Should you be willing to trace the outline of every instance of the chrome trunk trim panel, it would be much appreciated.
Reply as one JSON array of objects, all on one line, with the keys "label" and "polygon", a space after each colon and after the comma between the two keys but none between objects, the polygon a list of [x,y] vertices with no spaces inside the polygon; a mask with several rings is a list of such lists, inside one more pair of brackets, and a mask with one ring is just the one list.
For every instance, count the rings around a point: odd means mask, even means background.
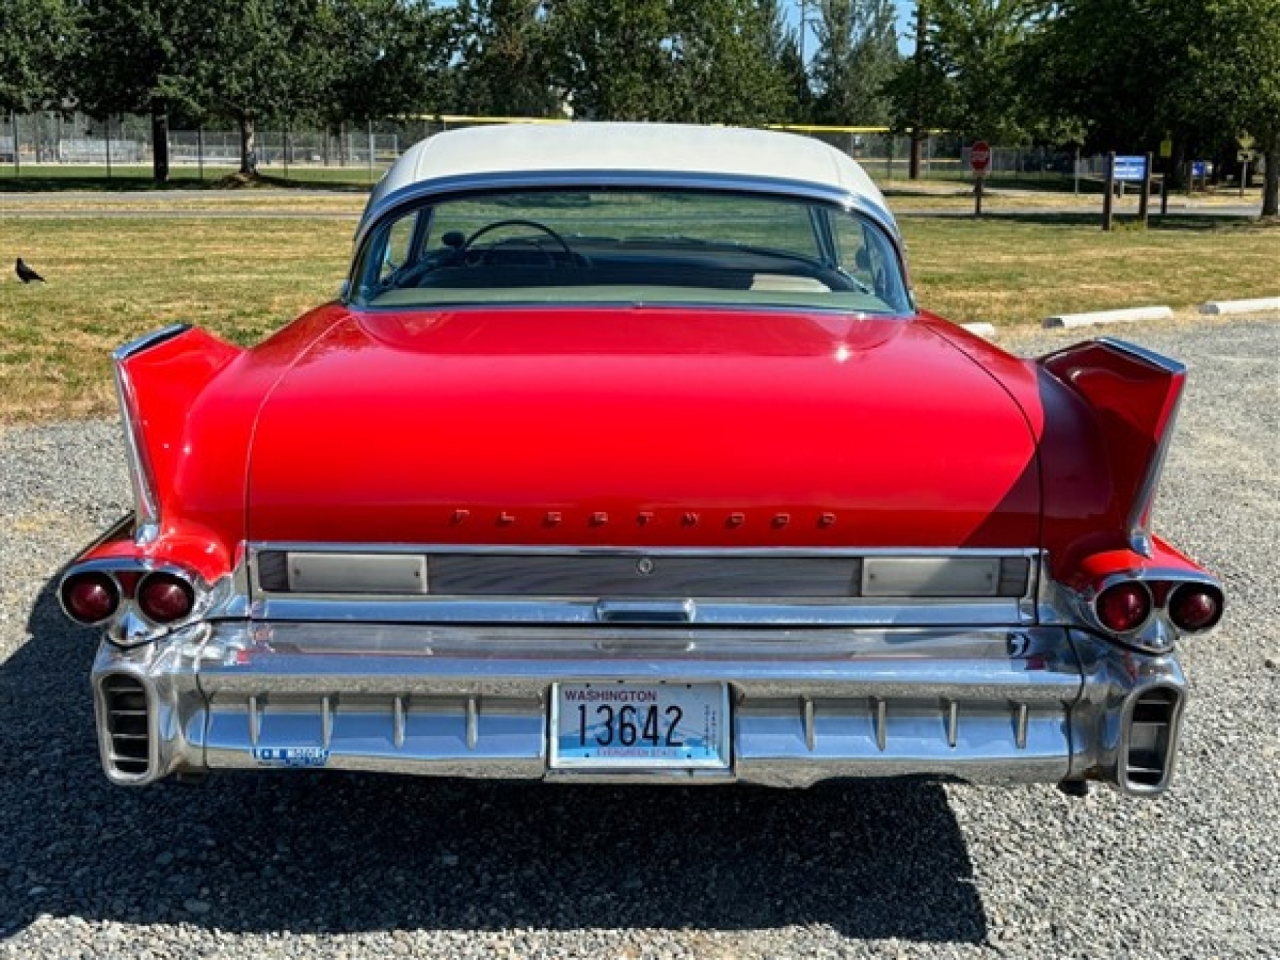
[{"label": "chrome trunk trim panel", "polygon": [[[319,622],[345,620],[385,623],[545,623],[590,624],[619,619],[617,612],[639,597],[688,612],[680,618],[701,626],[793,626],[816,625],[899,626],[1033,624],[1041,574],[1041,553],[1033,549],[1003,550],[708,548],[621,548],[255,543],[248,548],[253,618],[262,620]],[[391,583],[385,568],[397,558],[409,567],[422,559],[419,582],[430,584],[428,594],[406,588],[401,593],[340,591],[327,592],[292,592],[294,567],[322,564],[328,574],[341,574],[344,562],[353,583]]]}]

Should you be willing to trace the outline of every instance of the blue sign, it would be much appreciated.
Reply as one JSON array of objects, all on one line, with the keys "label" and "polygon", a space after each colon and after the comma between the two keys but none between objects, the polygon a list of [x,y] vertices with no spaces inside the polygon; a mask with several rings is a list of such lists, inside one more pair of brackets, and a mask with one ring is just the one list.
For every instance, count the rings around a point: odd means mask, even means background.
[{"label": "blue sign", "polygon": [[1146,178],[1146,156],[1116,156],[1114,161],[1113,170],[1114,179],[1118,181],[1141,182]]},{"label": "blue sign", "polygon": [[1207,177],[1207,163],[1204,161],[1194,161],[1192,165],[1192,177]]}]

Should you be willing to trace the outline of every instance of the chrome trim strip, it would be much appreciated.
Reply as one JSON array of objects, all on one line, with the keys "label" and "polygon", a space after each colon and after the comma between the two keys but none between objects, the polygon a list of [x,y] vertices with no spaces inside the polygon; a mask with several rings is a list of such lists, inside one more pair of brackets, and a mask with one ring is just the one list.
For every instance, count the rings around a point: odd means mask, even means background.
[{"label": "chrome trim strip", "polygon": [[1176,376],[1185,375],[1187,370],[1185,365],[1174,359],[1134,343],[1111,337],[1104,336],[1096,338],[1097,342],[1129,355],[1150,365]]},{"label": "chrome trim strip", "polygon": [[[419,624],[498,623],[502,624],[555,623],[585,626],[601,624],[596,599],[547,600],[448,598],[396,598],[309,597],[301,599],[275,594],[254,602],[251,611],[252,619],[297,622],[354,622]],[[779,627],[786,626],[971,626],[1030,625],[1034,620],[1017,597],[985,600],[907,603],[868,600],[845,603],[798,603],[767,600],[724,602],[696,599],[696,621],[699,626]]]},{"label": "chrome trim strip", "polygon": [[141,431],[136,393],[125,367],[125,361],[192,328],[190,324],[174,324],[136,339],[116,349],[113,353],[114,368],[117,398],[121,413],[130,479],[135,507],[135,539],[139,546],[152,542],[158,537],[160,528],[160,510],[155,488],[154,473]]},{"label": "chrome trim strip", "polygon": [[345,543],[324,543],[297,541],[252,541],[247,544],[248,552],[253,555],[268,551],[346,553],[494,555],[530,556],[621,556],[639,559],[643,557],[774,558],[904,557],[983,558],[1040,558],[1041,551],[1034,547],[990,548],[884,547],[835,547],[807,548],[785,547],[676,547],[462,544],[431,543],[417,544],[361,542]]},{"label": "chrome trim strip", "polygon": [[1097,338],[1098,343],[1167,373],[1180,380],[1165,427],[1134,498],[1126,521],[1130,546],[1133,551],[1147,558],[1154,557],[1154,547],[1150,532],[1142,521],[1143,515],[1148,515],[1153,506],[1157,488],[1175,429],[1185,388],[1186,366],[1180,362],[1133,343],[1109,337]]},{"label": "chrome trim strip", "polygon": [[887,725],[888,719],[887,700],[879,697],[870,698],[875,710],[875,732],[877,745],[881,753],[885,751],[887,743]]}]

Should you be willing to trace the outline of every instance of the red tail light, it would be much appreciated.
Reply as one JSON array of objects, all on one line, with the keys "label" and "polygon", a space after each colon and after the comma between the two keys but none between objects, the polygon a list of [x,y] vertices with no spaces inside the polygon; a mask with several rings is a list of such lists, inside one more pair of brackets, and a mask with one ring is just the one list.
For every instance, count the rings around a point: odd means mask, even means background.
[{"label": "red tail light", "polygon": [[185,618],[194,609],[195,597],[193,588],[185,579],[170,573],[158,572],[149,574],[139,584],[135,598],[139,609],[147,618],[156,623],[169,623]]},{"label": "red tail light", "polygon": [[1179,629],[1189,632],[1199,632],[1207,630],[1216,625],[1222,614],[1223,604],[1221,593],[1211,586],[1193,583],[1180,586],[1173,593],[1168,604],[1169,617]]},{"label": "red tail light", "polygon": [[106,620],[118,610],[121,600],[119,587],[109,575],[101,572],[87,572],[70,576],[62,583],[61,596],[63,608],[72,619],[83,624],[94,624]]},{"label": "red tail light", "polygon": [[1118,633],[1126,633],[1136,629],[1146,622],[1152,610],[1152,597],[1145,585],[1136,581],[1125,581],[1108,587],[1099,594],[1094,603],[1099,622],[1109,630]]}]

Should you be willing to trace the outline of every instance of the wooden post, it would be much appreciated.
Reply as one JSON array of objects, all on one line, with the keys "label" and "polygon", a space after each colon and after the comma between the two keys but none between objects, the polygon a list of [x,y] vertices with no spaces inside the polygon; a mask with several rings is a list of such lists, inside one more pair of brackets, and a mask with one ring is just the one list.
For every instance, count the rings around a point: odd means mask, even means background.
[{"label": "wooden post", "polygon": [[1144,228],[1149,225],[1149,205],[1152,183],[1152,171],[1153,153],[1147,152],[1144,158],[1144,164],[1143,177],[1139,201],[1139,211],[1138,216],[1141,223]]},{"label": "wooden post", "polygon": [[1113,218],[1114,202],[1113,198],[1115,181],[1114,177],[1115,159],[1116,155],[1114,151],[1107,153],[1107,164],[1106,168],[1104,200],[1102,220],[1102,230],[1109,232],[1113,227]]}]

